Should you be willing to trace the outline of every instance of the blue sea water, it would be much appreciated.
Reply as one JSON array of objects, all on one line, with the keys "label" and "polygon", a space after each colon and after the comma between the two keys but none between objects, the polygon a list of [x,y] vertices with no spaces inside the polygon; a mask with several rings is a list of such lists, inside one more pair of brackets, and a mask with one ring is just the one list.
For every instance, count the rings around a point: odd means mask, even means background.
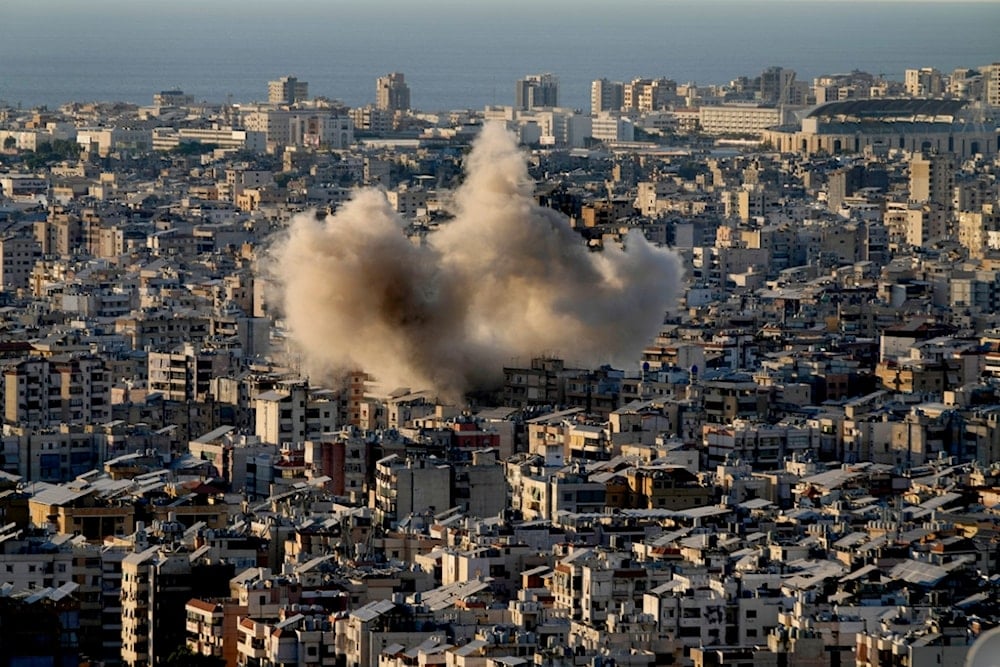
[{"label": "blue sea water", "polygon": [[770,64],[796,69],[799,79],[859,69],[901,80],[907,67],[933,66],[945,72],[1000,61],[1000,2],[801,0],[548,0],[468,0],[342,2],[338,0],[160,0],[39,0],[0,8],[0,99],[12,104],[57,106],[68,101],[116,100],[149,104],[155,91],[178,88],[208,102],[266,100],[267,81],[290,73],[309,83],[310,95],[340,99],[353,106],[374,102],[376,77],[392,71],[403,71],[410,86],[413,106],[428,111],[513,103],[515,81],[528,73],[552,72],[559,77],[561,105],[588,109],[590,81],[602,77],[625,80],[640,76],[666,76],[682,82],[723,83],[741,75],[754,76]]}]

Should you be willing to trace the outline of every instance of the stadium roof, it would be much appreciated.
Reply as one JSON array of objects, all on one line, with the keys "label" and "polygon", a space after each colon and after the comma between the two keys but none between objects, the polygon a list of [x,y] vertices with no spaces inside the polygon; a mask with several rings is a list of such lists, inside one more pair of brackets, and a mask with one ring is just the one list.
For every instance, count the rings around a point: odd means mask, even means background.
[{"label": "stadium roof", "polygon": [[874,99],[859,99],[831,102],[820,105],[812,110],[807,117],[835,117],[840,116],[875,119],[893,117],[932,116],[952,116],[966,104],[966,100],[940,99],[876,98]]}]

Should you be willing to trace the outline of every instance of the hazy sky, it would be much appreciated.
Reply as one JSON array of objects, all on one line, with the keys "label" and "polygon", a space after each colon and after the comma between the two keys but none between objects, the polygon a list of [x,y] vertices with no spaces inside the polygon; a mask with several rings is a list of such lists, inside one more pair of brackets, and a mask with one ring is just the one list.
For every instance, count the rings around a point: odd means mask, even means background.
[{"label": "hazy sky", "polygon": [[236,101],[260,100],[267,80],[290,73],[310,82],[310,94],[340,98],[353,105],[373,101],[374,78],[392,70],[405,72],[416,106],[422,110],[512,103],[513,81],[528,73],[549,71],[560,77],[562,103],[583,108],[589,103],[589,80],[602,77],[665,76],[703,84],[723,83],[739,75],[753,76],[770,64],[794,68],[804,80],[821,74],[862,69],[900,79],[906,67],[934,66],[948,72],[957,67],[974,67],[1000,60],[996,28],[1000,25],[1000,1],[828,0],[560,0],[285,0],[167,0],[157,3],[132,0],[36,0],[32,2],[4,2],[0,54],[0,99],[16,102],[58,104],[71,100],[112,99],[147,102],[153,90],[181,86],[200,100],[223,101],[231,93]]},{"label": "hazy sky", "polygon": [[[404,0],[370,0],[346,3],[323,0],[289,0],[279,3],[268,0],[174,0],[158,3],[136,2],[132,0],[93,0],[83,3],[78,0],[36,0],[32,2],[12,3],[4,8],[4,16],[52,16],[52,12],[66,12],[79,16],[98,16],[107,11],[136,16],[165,15],[184,15],[190,18],[255,13],[284,16],[297,11],[317,12],[326,16],[365,16],[390,11],[396,16],[417,14],[442,10],[477,15],[524,11],[525,20],[552,13],[591,11],[608,12],[609,5],[606,0]],[[627,11],[661,10],[665,8],[687,6],[704,7],[712,5],[737,4],[742,6],[827,4],[831,5],[885,3],[908,4],[920,3],[943,4],[1000,4],[1000,0],[658,0],[614,0],[615,14]]]}]

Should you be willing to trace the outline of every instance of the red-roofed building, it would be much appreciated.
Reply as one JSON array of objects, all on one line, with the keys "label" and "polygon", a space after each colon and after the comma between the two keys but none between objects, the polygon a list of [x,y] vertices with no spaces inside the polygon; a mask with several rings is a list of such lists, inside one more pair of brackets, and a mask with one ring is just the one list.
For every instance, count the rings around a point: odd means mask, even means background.
[{"label": "red-roofed building", "polygon": [[224,660],[227,667],[237,667],[238,661],[237,642],[239,638],[237,627],[241,616],[247,614],[248,608],[230,600],[206,600],[193,598],[185,605],[186,619],[186,645],[195,654],[215,657]]}]

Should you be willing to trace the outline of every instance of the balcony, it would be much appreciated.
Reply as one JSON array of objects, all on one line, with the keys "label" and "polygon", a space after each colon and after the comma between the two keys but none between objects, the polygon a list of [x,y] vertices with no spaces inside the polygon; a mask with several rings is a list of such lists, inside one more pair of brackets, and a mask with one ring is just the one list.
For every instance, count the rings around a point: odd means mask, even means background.
[{"label": "balcony", "polygon": [[267,657],[267,651],[265,647],[260,647],[248,646],[245,644],[241,644],[238,648],[240,655],[248,657],[246,658],[259,659]]}]

